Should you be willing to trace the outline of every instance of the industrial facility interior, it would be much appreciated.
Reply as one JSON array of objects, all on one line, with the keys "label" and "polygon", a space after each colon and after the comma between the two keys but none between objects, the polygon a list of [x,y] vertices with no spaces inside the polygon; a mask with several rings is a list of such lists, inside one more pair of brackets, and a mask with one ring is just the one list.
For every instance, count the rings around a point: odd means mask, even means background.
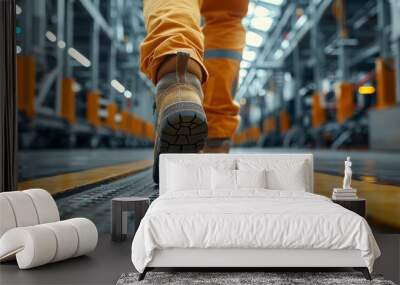
[{"label": "industrial facility interior", "polygon": [[[142,1],[128,0],[16,0],[16,71],[18,130],[18,189],[43,188],[55,198],[62,219],[84,217],[93,221],[99,232],[98,248],[90,255],[29,270],[19,270],[15,262],[0,263],[0,284],[114,284],[123,273],[135,271],[130,259],[130,249],[135,223],[128,223],[128,238],[122,243],[111,242],[111,199],[118,197],[147,197],[152,201],[158,197],[158,187],[152,180],[153,151],[155,136],[155,118],[153,106],[157,88],[140,70],[140,45],[146,35]],[[246,42],[232,96],[240,107],[240,124],[233,138],[230,153],[310,153],[314,155],[314,193],[330,197],[334,187],[342,187],[345,157],[352,157],[353,185],[357,189],[359,197],[366,199],[366,218],[383,253],[375,264],[374,273],[396,284],[400,283],[400,0],[249,0],[247,16],[242,20],[246,31]],[[134,215],[128,214],[127,220],[134,220]]]}]

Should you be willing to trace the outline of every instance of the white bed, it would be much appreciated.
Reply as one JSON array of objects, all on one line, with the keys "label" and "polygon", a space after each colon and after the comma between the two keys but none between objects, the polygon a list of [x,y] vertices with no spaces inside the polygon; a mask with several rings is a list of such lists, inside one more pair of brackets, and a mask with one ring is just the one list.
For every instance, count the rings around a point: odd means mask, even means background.
[{"label": "white bed", "polygon": [[[368,279],[375,260],[380,252],[367,222],[360,216],[331,202],[328,198],[313,194],[313,157],[308,154],[283,155],[279,154],[258,155],[172,154],[163,154],[160,158],[160,197],[153,202],[141,223],[132,243],[132,261],[137,270],[142,273],[141,279],[149,269],[156,267],[345,267],[360,268]],[[259,188],[257,182],[264,173],[267,186]],[[229,185],[229,176],[235,174],[235,186]]]}]

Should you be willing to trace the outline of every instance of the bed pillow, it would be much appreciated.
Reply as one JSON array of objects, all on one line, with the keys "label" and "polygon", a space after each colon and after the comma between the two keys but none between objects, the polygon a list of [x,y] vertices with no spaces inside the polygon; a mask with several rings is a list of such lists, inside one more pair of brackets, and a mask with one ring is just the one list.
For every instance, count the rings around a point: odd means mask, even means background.
[{"label": "bed pillow", "polygon": [[243,188],[267,188],[267,172],[264,168],[263,170],[236,170],[236,175],[237,187],[238,189]]},{"label": "bed pillow", "polygon": [[311,181],[308,181],[309,173],[309,169],[307,161],[302,160],[282,159],[271,160],[255,159],[240,159],[238,162],[238,169],[241,170],[256,171],[262,169],[266,169],[267,188],[273,190],[303,191],[306,191]]},{"label": "bed pillow", "polygon": [[211,181],[210,177],[211,167],[190,165],[171,163],[168,166],[168,172],[169,176],[168,183],[168,190],[173,192],[178,191],[182,191],[198,189],[211,189]]},{"label": "bed pillow", "polygon": [[277,190],[300,191],[305,192],[307,183],[306,176],[307,178],[304,163],[302,163],[294,166],[294,167],[283,170],[279,169],[269,169],[267,172],[267,182],[268,180],[267,187],[268,189]]},{"label": "bed pillow", "polygon": [[211,174],[212,188],[214,190],[226,190],[230,191],[235,190],[237,189],[236,176],[236,170],[228,169],[222,169],[212,168]]}]

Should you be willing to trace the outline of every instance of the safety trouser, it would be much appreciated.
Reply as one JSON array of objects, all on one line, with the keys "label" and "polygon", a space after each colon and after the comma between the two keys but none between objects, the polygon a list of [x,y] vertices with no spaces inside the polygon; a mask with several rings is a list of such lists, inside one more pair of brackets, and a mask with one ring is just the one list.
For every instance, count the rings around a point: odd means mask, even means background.
[{"label": "safety trouser", "polygon": [[[245,31],[241,22],[247,12],[248,0],[144,0],[144,15],[147,35],[141,46],[141,69],[155,84],[159,66],[167,56],[175,54],[179,51],[185,51],[202,67],[205,77],[203,88],[205,96],[204,101],[204,107],[208,122],[208,138],[231,138],[239,123],[239,105],[234,101],[242,50],[245,44]],[[205,23],[202,29],[200,24],[202,14]]]}]

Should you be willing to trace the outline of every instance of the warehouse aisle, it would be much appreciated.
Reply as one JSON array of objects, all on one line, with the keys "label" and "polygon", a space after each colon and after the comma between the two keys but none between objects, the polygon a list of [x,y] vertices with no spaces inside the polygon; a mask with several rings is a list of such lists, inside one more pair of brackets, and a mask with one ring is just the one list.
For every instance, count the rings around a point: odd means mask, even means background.
[{"label": "warehouse aisle", "polygon": [[[20,181],[24,181],[40,177],[44,177],[102,167],[143,160],[149,160],[153,158],[153,148],[142,148],[140,149],[117,149],[113,150],[105,149],[52,150],[28,151],[21,151],[19,154],[19,169]],[[314,167],[316,171],[336,175],[343,175],[343,163],[347,156],[351,156],[353,163],[353,174],[355,178],[368,182],[376,182],[395,185],[400,185],[400,177],[397,172],[400,168],[400,153],[381,152],[373,151],[349,151],[299,149],[269,148],[233,148],[232,153],[314,153]]]}]

